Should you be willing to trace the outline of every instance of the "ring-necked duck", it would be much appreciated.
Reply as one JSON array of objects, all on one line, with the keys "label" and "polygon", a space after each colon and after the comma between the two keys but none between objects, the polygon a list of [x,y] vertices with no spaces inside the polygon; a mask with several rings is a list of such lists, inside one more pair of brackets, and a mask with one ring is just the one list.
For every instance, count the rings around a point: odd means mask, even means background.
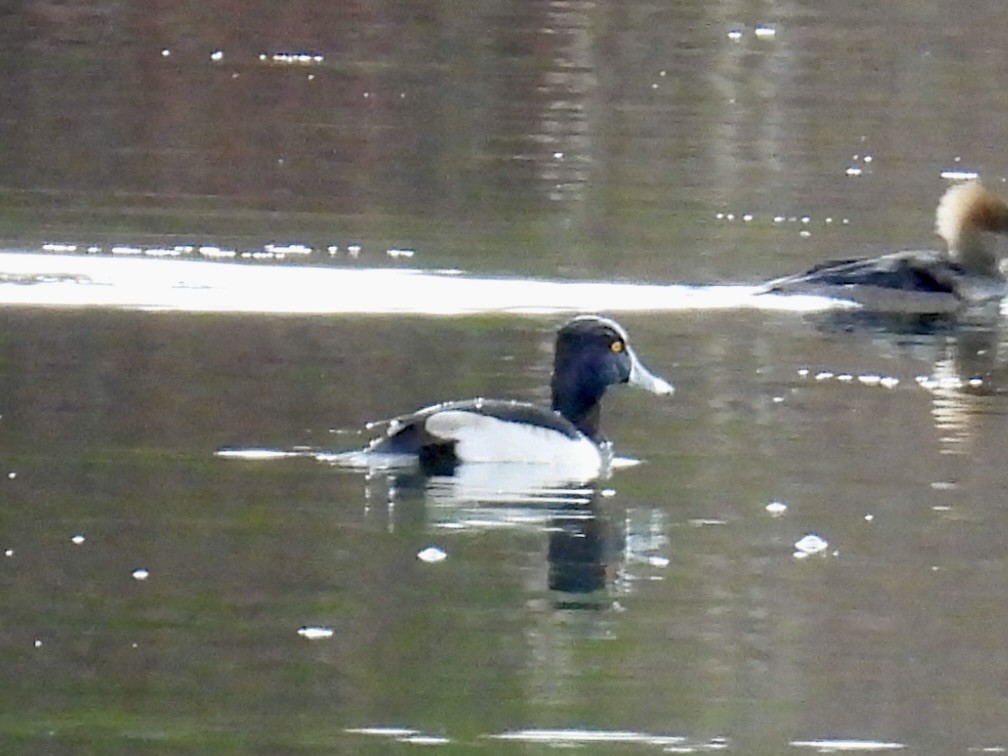
[{"label": "ring-necked duck", "polygon": [[832,261],[815,266],[807,272],[770,281],[766,288],[766,292],[811,294],[852,301],[873,312],[949,313],[1004,297],[1008,290],[1008,284],[999,267],[1000,260],[992,234],[1008,234],[1008,205],[975,180],[951,186],[941,198],[936,211],[936,231],[946,243],[946,250],[912,250],[896,252],[875,258]]},{"label": "ring-necked duck", "polygon": [[627,383],[659,395],[672,395],[674,387],[645,368],[632,350],[625,330],[613,320],[595,316],[578,316],[563,325],[557,333],[552,380],[552,409],[521,401],[480,399],[440,403],[388,421],[387,434],[373,441],[363,452],[372,462],[378,454],[391,461],[403,455],[418,461],[422,470],[430,474],[451,474],[459,463],[526,463],[570,467],[583,475],[586,471],[596,474],[604,470],[610,459],[611,449],[600,433],[600,401],[609,385]]}]

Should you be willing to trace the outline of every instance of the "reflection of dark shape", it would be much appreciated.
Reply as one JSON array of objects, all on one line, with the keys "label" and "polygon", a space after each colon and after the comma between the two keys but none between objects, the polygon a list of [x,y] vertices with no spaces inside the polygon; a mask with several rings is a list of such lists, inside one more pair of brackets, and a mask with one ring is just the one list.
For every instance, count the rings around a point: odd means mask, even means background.
[{"label": "reflection of dark shape", "polygon": [[818,329],[828,333],[838,332],[864,331],[909,336],[930,336],[944,334],[954,331],[960,323],[954,317],[944,314],[884,313],[861,310],[844,310],[809,314],[807,318]]},{"label": "reflection of dark shape", "polygon": [[[622,541],[610,518],[593,506],[579,506],[558,511],[552,523],[549,536],[548,559],[549,568],[548,585],[551,590],[574,594],[586,594],[605,589],[612,565],[620,559]],[[563,603],[568,609],[571,604]]]}]

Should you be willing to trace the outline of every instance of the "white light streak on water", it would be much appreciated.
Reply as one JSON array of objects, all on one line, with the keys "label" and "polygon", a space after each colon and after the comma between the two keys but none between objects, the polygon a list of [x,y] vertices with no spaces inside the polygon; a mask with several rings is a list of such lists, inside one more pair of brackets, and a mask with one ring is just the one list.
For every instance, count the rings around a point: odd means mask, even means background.
[{"label": "white light streak on water", "polygon": [[300,636],[306,639],[311,640],[328,639],[332,637],[334,633],[333,629],[326,627],[308,626],[304,626],[297,631]]},{"label": "white light streak on water", "polygon": [[706,286],[533,280],[514,278],[487,278],[413,269],[351,269],[270,265],[251,266],[205,261],[143,258],[137,248],[120,247],[116,258],[52,254],[0,253],[0,305],[110,308],[196,312],[245,312],[299,314],[396,313],[443,315],[495,312],[534,314],[595,311],[632,312],[731,309],[735,308],[803,312],[845,307],[844,303],[819,297],[762,294],[759,286]]},{"label": "white light streak on water", "polygon": [[896,742],[887,742],[868,740],[846,739],[820,739],[803,741],[797,740],[790,743],[791,747],[802,748],[810,748],[815,749],[822,753],[837,752],[870,752],[900,750],[907,748],[905,744]]}]

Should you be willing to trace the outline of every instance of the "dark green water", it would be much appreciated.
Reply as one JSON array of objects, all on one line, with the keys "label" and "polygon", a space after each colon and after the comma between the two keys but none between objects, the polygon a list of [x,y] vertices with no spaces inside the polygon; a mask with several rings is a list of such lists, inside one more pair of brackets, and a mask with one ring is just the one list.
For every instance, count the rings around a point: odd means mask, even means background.
[{"label": "dark green water", "polygon": [[[555,316],[430,317],[217,315],[3,307],[0,326],[0,750],[13,753],[224,753],[549,752],[566,745],[587,753],[684,751],[773,754],[837,749],[945,754],[1005,749],[1007,587],[1004,339],[996,322],[929,329],[850,326],[824,317],[752,310],[619,315],[645,362],[678,387],[671,401],[617,388],[607,397],[602,421],[619,454],[643,461],[590,488],[581,505],[471,500],[463,486],[349,472],[307,457],[247,461],[214,456],[219,447],[340,450],[364,445],[363,424],[444,399],[483,395],[546,400]],[[315,249],[301,264],[383,267],[404,264],[386,250],[414,249],[409,266],[565,279],[714,283],[761,280],[831,256],[932,243],[931,215],[948,170],[974,170],[1003,195],[1005,17],[998,4],[541,2],[200,4],[56,3],[30,1],[0,11],[0,245],[38,252],[47,241],[87,246],[213,244],[246,251],[299,241]],[[798,559],[793,545],[810,532],[829,542],[824,553]],[[323,61],[291,64],[271,56],[305,51]],[[448,558],[427,564],[416,554],[433,545]],[[332,630],[315,641],[298,635],[305,626]]]}]

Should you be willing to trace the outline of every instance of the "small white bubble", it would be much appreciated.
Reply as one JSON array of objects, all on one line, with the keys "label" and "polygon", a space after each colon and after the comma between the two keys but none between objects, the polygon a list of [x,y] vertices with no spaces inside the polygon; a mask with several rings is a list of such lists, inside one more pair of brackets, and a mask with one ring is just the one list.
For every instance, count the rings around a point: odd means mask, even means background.
[{"label": "small white bubble", "polygon": [[149,570],[142,568],[137,568],[132,573],[132,577],[136,580],[141,581],[146,580],[149,576]]},{"label": "small white bubble", "polygon": [[17,475],[17,473],[12,471],[8,473],[7,478],[8,476],[8,479],[12,480],[16,479]]},{"label": "small white bubble", "polygon": [[168,57],[172,54],[171,53],[169,49],[165,48],[166,49],[162,49],[161,53],[162,57]]},{"label": "small white bubble", "polygon": [[434,563],[442,561],[447,558],[447,553],[436,547],[431,546],[424,549],[417,554],[417,558],[422,561],[428,563]]},{"label": "small white bubble", "polygon": [[770,515],[777,517],[785,513],[788,509],[787,505],[780,501],[770,501],[765,508]]},{"label": "small white bubble", "polygon": [[9,548],[4,551],[6,557],[13,557],[14,553],[14,549]]},{"label": "small white bubble", "polygon": [[34,647],[37,648],[41,648],[43,644],[42,640],[36,638],[34,641]]},{"label": "small white bubble", "polygon": [[793,545],[797,551],[809,555],[820,553],[826,550],[829,544],[825,539],[814,533],[808,533]]}]

